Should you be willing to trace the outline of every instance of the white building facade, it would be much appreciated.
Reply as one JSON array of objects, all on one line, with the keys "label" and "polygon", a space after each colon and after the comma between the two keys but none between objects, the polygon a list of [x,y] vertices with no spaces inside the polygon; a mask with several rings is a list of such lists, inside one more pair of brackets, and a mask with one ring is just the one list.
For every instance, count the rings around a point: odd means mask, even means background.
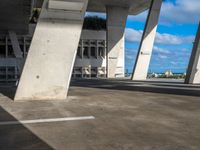
[{"label": "white building facade", "polygon": [[[102,30],[98,31],[92,30],[83,30],[81,36],[78,48],[75,62],[72,75],[72,78],[106,78],[107,76],[107,63],[108,61],[106,43],[106,31]],[[0,82],[12,83],[17,81],[20,77],[20,70],[17,61],[17,59],[14,54],[12,43],[10,39],[9,35],[1,35],[0,38],[0,51],[1,49],[0,58]],[[21,51],[22,51],[23,57],[20,61],[23,63],[28,53],[29,48],[34,31],[35,27],[35,25],[30,25],[30,31],[29,35],[24,35],[18,36],[18,39]],[[121,51],[118,59],[118,63],[115,74],[115,77],[124,77],[124,51],[125,50]]]},{"label": "white building facade", "polygon": [[[103,78],[107,77],[108,62],[109,60],[107,55],[106,38],[106,31],[85,30],[84,30],[83,29],[81,36],[81,40],[80,40],[76,58],[72,77],[85,78]],[[117,59],[118,59],[118,63],[116,68],[115,69],[115,77],[124,77],[124,69],[125,71],[124,64],[124,48],[123,50]]]}]

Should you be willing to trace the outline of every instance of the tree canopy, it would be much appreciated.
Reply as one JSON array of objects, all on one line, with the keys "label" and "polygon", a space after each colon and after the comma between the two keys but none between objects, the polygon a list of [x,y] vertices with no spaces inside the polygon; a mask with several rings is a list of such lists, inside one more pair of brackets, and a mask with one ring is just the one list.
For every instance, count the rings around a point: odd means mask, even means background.
[{"label": "tree canopy", "polygon": [[[98,17],[99,16],[86,16],[84,20],[83,29],[92,30],[106,30],[106,19]],[[32,15],[30,19],[30,23],[37,23],[40,13],[41,10],[39,9],[34,9]]]},{"label": "tree canopy", "polygon": [[106,19],[98,17],[99,16],[89,16],[85,17],[85,18],[83,26],[83,29],[94,30],[106,30]]}]

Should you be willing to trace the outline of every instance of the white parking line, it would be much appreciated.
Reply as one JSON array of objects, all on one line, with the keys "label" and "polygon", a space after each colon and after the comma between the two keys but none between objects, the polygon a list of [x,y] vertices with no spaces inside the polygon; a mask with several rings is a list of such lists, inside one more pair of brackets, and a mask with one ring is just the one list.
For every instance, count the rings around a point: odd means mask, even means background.
[{"label": "white parking line", "polygon": [[45,119],[29,120],[25,120],[19,121],[21,120],[17,121],[8,121],[0,122],[0,125],[10,125],[25,124],[30,124],[43,123],[58,122],[72,121],[85,120],[91,120],[96,118],[93,116],[83,116],[81,117],[74,117],[58,118]]}]

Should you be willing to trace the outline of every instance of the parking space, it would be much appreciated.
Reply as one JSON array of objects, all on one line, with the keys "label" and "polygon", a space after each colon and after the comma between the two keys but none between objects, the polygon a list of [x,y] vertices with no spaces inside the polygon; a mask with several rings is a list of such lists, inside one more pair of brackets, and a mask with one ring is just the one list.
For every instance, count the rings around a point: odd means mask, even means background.
[{"label": "parking space", "polygon": [[[77,80],[72,82],[69,93],[69,98],[65,101],[39,101],[13,102],[11,99],[15,88],[3,87],[0,88],[0,149],[53,149],[82,150],[119,150],[199,150],[200,146],[200,109],[199,86],[186,86],[181,83],[172,83],[164,82],[160,83],[147,81],[134,82],[118,80]],[[16,124],[7,124],[11,121]],[[29,121],[33,121],[28,123],[22,121]],[[171,90],[170,85],[175,90]],[[75,119],[82,117],[82,119]],[[88,119],[87,117],[94,117]]]}]

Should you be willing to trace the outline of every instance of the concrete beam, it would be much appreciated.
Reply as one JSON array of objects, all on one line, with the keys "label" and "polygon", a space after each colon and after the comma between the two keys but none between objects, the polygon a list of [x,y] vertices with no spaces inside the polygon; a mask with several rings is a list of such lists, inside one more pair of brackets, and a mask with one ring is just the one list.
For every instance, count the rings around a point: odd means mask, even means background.
[{"label": "concrete beam", "polygon": [[163,0],[152,0],[151,6],[150,7],[149,12],[146,23],[145,27],[141,41],[135,64],[132,76],[132,80],[145,80],[147,76],[149,66],[152,53],[153,45],[155,38],[160,12],[162,1]]},{"label": "concrete beam", "polygon": [[16,33],[13,31],[9,31],[9,35],[11,42],[14,54],[16,58],[17,67],[20,73],[22,72],[22,70],[24,62],[23,54],[21,50],[20,46]]},{"label": "concrete beam", "polygon": [[18,58],[23,58],[23,54],[21,50],[17,36],[15,32],[13,31],[9,31],[9,35],[11,42],[15,57]]},{"label": "concrete beam", "polygon": [[193,47],[192,53],[191,55],[189,64],[186,77],[185,82],[187,84],[200,84],[200,22],[199,25],[195,40]]},{"label": "concrete beam", "polygon": [[[35,31],[29,51],[22,74],[20,80],[15,97],[15,100],[62,100],[66,99],[70,82],[73,67],[81,34],[84,17],[86,11],[88,0],[73,0],[73,2],[70,0],[61,0],[57,1],[58,3],[54,0],[45,0],[43,4],[42,10]],[[81,2],[83,6],[78,12],[77,9],[73,10],[70,8],[68,12],[68,7],[64,8],[66,3],[70,2],[74,6],[79,5],[79,7]]]},{"label": "concrete beam", "polygon": [[[152,0],[89,0],[88,4],[87,11],[92,12],[98,12],[105,13],[106,11],[106,6],[110,6],[123,7],[129,7],[129,15],[136,15],[148,9],[150,5],[151,1]],[[41,8],[43,0],[34,0],[35,2],[35,7]]]},{"label": "concrete beam", "polygon": [[110,78],[114,78],[116,73],[116,70],[119,59],[119,55],[123,53],[124,49],[124,32],[129,9],[128,7],[122,7],[108,6],[106,7],[107,11],[107,77]]}]

